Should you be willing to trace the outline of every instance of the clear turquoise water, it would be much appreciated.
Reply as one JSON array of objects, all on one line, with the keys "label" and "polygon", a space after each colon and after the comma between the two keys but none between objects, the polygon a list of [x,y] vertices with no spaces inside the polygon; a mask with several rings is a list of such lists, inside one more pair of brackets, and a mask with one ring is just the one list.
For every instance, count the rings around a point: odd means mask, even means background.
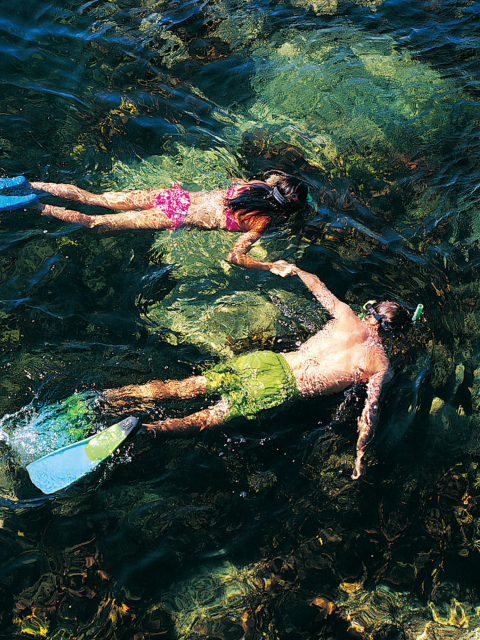
[{"label": "clear turquoise water", "polygon": [[[385,393],[365,482],[351,483],[356,418],[361,407],[354,397],[340,413],[343,396],[314,401],[247,423],[239,421],[217,431],[175,439],[140,433],[101,469],[54,499],[41,496],[29,482],[24,465],[38,452],[64,445],[66,434],[44,413],[73,392],[190,375],[220,358],[255,347],[289,348],[319,328],[325,318],[298,281],[234,269],[222,260],[234,240],[233,234],[199,231],[99,235],[27,212],[2,214],[0,222],[0,281],[1,285],[0,478],[0,633],[2,637],[95,638],[344,639],[354,637],[388,640],[462,636],[479,625],[479,428],[480,379],[479,320],[479,4],[474,2],[245,2],[50,2],[27,0],[0,9],[0,174],[75,184],[94,191],[169,185],[173,180],[188,189],[224,187],[232,176],[249,177],[277,165],[307,180],[316,205],[309,218],[270,233],[255,250],[258,256],[284,257],[321,276],[337,295],[356,306],[373,297],[425,305],[426,322],[406,340],[390,346],[398,374]],[[175,415],[200,408],[192,401],[155,407],[154,416]],[[97,428],[114,422],[110,416],[98,413]],[[79,421],[71,427],[90,433],[92,423]]]}]

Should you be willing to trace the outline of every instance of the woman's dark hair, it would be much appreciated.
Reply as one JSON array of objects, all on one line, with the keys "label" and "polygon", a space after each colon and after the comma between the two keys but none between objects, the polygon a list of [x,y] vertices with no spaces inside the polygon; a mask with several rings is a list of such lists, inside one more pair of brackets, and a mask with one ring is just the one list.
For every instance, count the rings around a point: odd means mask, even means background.
[{"label": "woman's dark hair", "polygon": [[375,315],[381,324],[381,328],[385,333],[402,332],[406,332],[412,325],[411,314],[405,307],[395,302],[387,301],[383,301],[372,306]]},{"label": "woman's dark hair", "polygon": [[[308,194],[308,188],[306,184],[297,178],[280,171],[271,171],[264,174],[266,180],[270,177],[269,184],[262,182],[252,182],[244,186],[238,191],[236,197],[228,200],[228,208],[241,217],[262,216],[268,216],[272,218],[289,217],[300,211],[305,206]],[[272,180],[275,176],[278,180]]]}]

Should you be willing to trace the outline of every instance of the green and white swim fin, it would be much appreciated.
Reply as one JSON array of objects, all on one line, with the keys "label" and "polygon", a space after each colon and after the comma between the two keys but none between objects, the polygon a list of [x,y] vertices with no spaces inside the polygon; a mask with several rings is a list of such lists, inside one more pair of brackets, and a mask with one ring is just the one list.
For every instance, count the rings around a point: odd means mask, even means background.
[{"label": "green and white swim fin", "polygon": [[26,466],[31,480],[44,494],[50,494],[69,486],[93,470],[119,446],[125,439],[138,425],[138,420],[134,417],[129,417],[111,426],[103,431],[88,438],[62,448],[43,457]]}]

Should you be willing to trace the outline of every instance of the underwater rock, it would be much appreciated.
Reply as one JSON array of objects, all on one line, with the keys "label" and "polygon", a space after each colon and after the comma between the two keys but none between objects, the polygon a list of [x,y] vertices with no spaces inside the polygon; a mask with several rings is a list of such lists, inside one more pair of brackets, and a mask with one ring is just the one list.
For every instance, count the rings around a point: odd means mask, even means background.
[{"label": "underwater rock", "polygon": [[264,32],[267,18],[266,14],[261,11],[253,10],[251,4],[244,5],[244,11],[239,4],[236,11],[232,12],[231,4],[227,1],[223,0],[215,3],[219,14],[222,19],[218,21],[218,25],[214,32],[216,36],[238,48],[242,49],[252,45]]},{"label": "underwater rock", "polygon": [[[179,281],[161,301],[148,303],[149,291],[155,288],[155,281],[149,281],[144,303],[148,331],[153,334],[161,331],[164,339],[172,344],[191,343],[207,354],[230,356],[246,348],[261,348],[272,344],[273,340],[294,334],[301,338],[305,336],[305,327],[310,331],[316,331],[322,324],[325,313],[309,300],[300,298],[294,292],[281,290],[282,280],[258,271],[248,271],[234,266],[225,260],[235,239],[233,234],[217,230],[206,232],[196,229],[180,232],[162,232],[157,235],[152,251],[157,253],[157,260],[172,266],[167,275],[172,282]],[[250,255],[261,260],[275,260],[288,248],[289,238],[265,238],[253,247]],[[297,254],[301,255],[303,248],[301,243]]]},{"label": "underwater rock", "polygon": [[454,370],[454,357],[452,351],[444,344],[435,342],[432,340],[427,343],[427,351],[431,354],[432,364],[432,386],[436,389],[445,385],[448,378]]},{"label": "underwater rock", "polygon": [[429,445],[435,450],[445,456],[452,456],[458,455],[465,450],[470,440],[472,424],[471,418],[467,415],[461,405],[457,409],[446,403],[439,397],[435,397],[432,402],[429,419],[428,436]]},{"label": "underwater rock", "polygon": [[[5,434],[0,431],[0,458],[2,462],[0,469],[0,491],[1,501],[9,500],[14,501],[17,499],[17,485],[22,485],[18,480],[18,476],[21,475],[21,463],[19,458],[11,448],[4,440]],[[3,519],[0,519],[0,530],[3,526]]]},{"label": "underwater rock", "polygon": [[480,626],[475,629],[470,631],[464,635],[463,635],[458,639],[461,640],[480,640]]},{"label": "underwater rock", "polygon": [[337,12],[338,8],[338,0],[293,0],[292,2],[293,6],[298,6],[307,8],[311,8],[317,15],[333,15]]},{"label": "underwater rock", "polygon": [[268,471],[262,472],[258,472],[254,473],[248,477],[248,484],[251,489],[256,493],[263,491],[272,487],[277,483],[277,478],[276,474],[272,471]]},{"label": "underwater rock", "polygon": [[285,328],[282,324],[282,314],[277,307],[257,292],[241,291],[219,297],[215,300],[198,298],[191,300],[196,294],[196,287],[192,285],[180,285],[159,304],[153,306],[148,313],[148,325],[154,333],[160,327],[169,331],[162,336],[172,344],[190,343],[198,347],[202,352],[220,356],[232,356],[244,345],[250,343],[259,346],[272,343],[274,339],[282,335]]},{"label": "underwater rock", "polygon": [[464,382],[465,378],[465,364],[458,364],[455,368],[454,384],[452,391],[452,397],[458,392],[460,385]]},{"label": "underwater rock", "polygon": [[312,600],[311,605],[317,607],[320,612],[320,618],[323,619],[331,615],[336,608],[334,603],[324,598],[320,597],[317,597]]},{"label": "underwater rock", "polygon": [[228,638],[241,638],[250,626],[250,605],[253,597],[268,593],[272,583],[272,577],[265,565],[261,563],[238,567],[229,562],[224,562],[215,567],[200,571],[183,581],[173,585],[169,594],[165,594],[163,601],[163,608],[173,621],[178,638],[186,640],[202,637]]},{"label": "underwater rock", "polygon": [[174,633],[174,625],[170,615],[160,606],[156,605],[151,607],[143,614],[141,622],[142,628],[153,637],[166,635],[169,637],[173,637]]},{"label": "underwater rock", "polygon": [[383,585],[379,585],[374,591],[367,591],[360,587],[354,590],[344,591],[349,596],[342,602],[337,602],[336,615],[347,624],[347,632],[354,637],[364,640],[372,639],[386,630],[395,628],[399,631],[404,627],[412,615],[418,612],[418,604],[409,604],[409,596],[405,593],[396,592]]},{"label": "underwater rock", "polygon": [[[256,64],[251,84],[257,95],[249,106],[248,118],[237,117],[235,122],[236,136],[240,130],[245,134],[258,128],[268,129],[269,145],[291,144],[308,163],[336,175],[348,175],[359,182],[383,175],[397,174],[403,179],[406,174],[431,172],[436,160],[417,156],[413,150],[423,148],[424,143],[434,143],[450,126],[449,114],[457,111],[456,87],[428,65],[416,61],[407,54],[400,57],[394,39],[387,36],[366,42],[354,29],[328,33],[322,29],[305,34],[286,28],[268,42],[261,37],[253,41],[249,53]],[[424,220],[434,208],[434,203],[427,209],[423,206],[420,188],[419,202],[412,205],[412,215]],[[336,11],[336,0],[319,0],[312,9],[319,12],[331,13]],[[218,26],[216,36],[227,39],[228,18]],[[242,37],[231,38],[233,48],[241,49],[246,45]],[[469,105],[465,105],[459,118],[467,120],[471,117]],[[441,109],[430,110],[431,99],[441,103]],[[312,0],[306,0],[302,5],[312,7]],[[234,30],[241,29],[237,19]],[[360,74],[363,82],[357,82]]]},{"label": "underwater rock", "polygon": [[[339,9],[339,4],[338,0],[293,0],[292,5],[298,7],[304,7],[313,11],[317,15],[334,15],[338,13]],[[384,0],[351,0],[348,4],[357,4],[361,6],[366,6],[374,10],[384,2]]]},{"label": "underwater rock", "polygon": [[464,602],[460,601],[462,589],[459,583],[446,580],[439,585],[428,605],[432,617],[434,621],[444,627],[454,627],[460,629],[467,629],[471,625],[479,624],[479,612],[472,602],[468,602],[467,598],[463,598]]},{"label": "underwater rock", "polygon": [[[139,162],[133,162],[127,165],[119,160],[115,162],[113,169],[113,177],[117,184],[119,190],[170,187],[173,183],[177,183],[187,190],[196,191],[226,188],[230,185],[229,176],[243,177],[243,173],[233,149],[229,144],[230,140],[223,145],[212,148],[199,148],[178,142],[172,144],[168,153],[152,156]],[[222,123],[231,125],[235,123],[236,119],[230,120],[227,115],[212,105],[211,117]],[[241,142],[241,132],[237,131],[232,134],[232,144],[237,145]]]},{"label": "underwater rock", "polygon": [[405,629],[402,639],[409,640],[464,640],[463,633],[452,627],[448,628],[440,625],[431,620],[427,620],[423,619],[418,619],[412,620],[407,629]]},{"label": "underwater rock", "polygon": [[[352,637],[364,640],[373,640],[377,638],[394,637],[394,629],[399,637],[409,640],[476,640],[478,636],[469,634],[465,637],[460,630],[469,627],[464,605],[453,599],[439,610],[431,603],[425,608],[417,598],[408,592],[398,592],[381,584],[373,591],[367,591],[362,588],[348,591],[348,598],[336,603],[336,609],[333,615],[337,615],[347,626],[347,631]],[[472,606],[468,606],[468,612],[477,623],[476,616]]]},{"label": "underwater rock", "polygon": [[474,372],[473,377],[473,382],[471,391],[472,409],[474,413],[480,413],[480,368],[476,368]]},{"label": "underwater rock", "polygon": [[469,453],[478,455],[480,452],[480,369],[475,369],[473,376],[473,382],[471,390],[472,410],[472,437],[470,442]]},{"label": "underwater rock", "polygon": [[464,609],[463,605],[454,598],[448,603],[450,604],[444,603],[440,609],[431,602],[429,605],[434,621],[444,626],[453,626],[459,628],[468,628],[469,624],[469,621]]},{"label": "underwater rock", "polygon": [[435,219],[443,214],[447,214],[453,205],[444,195],[434,188],[429,188],[419,193],[409,204],[407,208],[407,216],[410,221],[421,220],[431,217]]},{"label": "underwater rock", "polygon": [[144,42],[154,49],[159,56],[163,65],[170,68],[176,64],[183,62],[189,58],[188,49],[182,41],[165,23],[164,14],[152,13],[142,19],[139,25],[139,40]]}]

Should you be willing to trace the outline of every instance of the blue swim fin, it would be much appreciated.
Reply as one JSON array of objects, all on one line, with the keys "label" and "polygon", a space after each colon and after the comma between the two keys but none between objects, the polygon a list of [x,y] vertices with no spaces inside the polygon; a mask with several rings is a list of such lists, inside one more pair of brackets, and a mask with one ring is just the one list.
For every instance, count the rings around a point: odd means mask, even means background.
[{"label": "blue swim fin", "polygon": [[138,420],[134,417],[129,417],[93,436],[62,448],[47,455],[33,462],[26,467],[32,481],[44,494],[50,494],[69,486],[93,470],[119,446],[125,439],[138,425]]},{"label": "blue swim fin", "polygon": [[19,176],[12,178],[0,178],[0,191],[1,191],[18,187],[25,185],[28,182],[24,176]]},{"label": "blue swim fin", "polygon": [[5,211],[9,211],[18,209],[23,208],[28,208],[39,204],[38,197],[34,194],[30,194],[25,196],[10,196],[0,195],[0,212]]}]

